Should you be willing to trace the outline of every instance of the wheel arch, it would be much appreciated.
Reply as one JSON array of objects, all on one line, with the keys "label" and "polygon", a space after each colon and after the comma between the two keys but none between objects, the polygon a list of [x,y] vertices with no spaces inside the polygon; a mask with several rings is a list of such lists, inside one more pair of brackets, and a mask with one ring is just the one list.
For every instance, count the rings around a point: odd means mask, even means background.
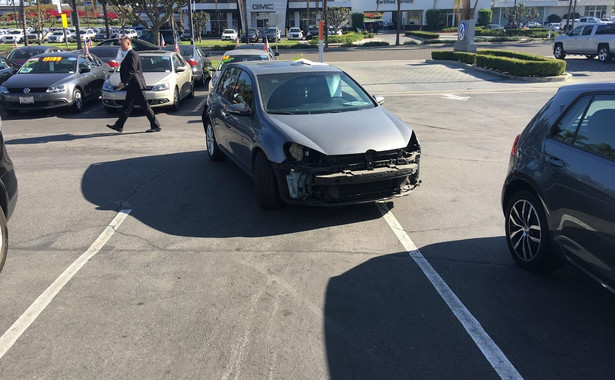
[{"label": "wheel arch", "polygon": [[532,194],[537,197],[543,207],[547,221],[547,224],[550,231],[552,228],[550,214],[549,209],[546,204],[542,195],[531,182],[526,179],[522,177],[511,179],[507,184],[505,190],[502,195],[502,210],[505,215],[506,211],[506,208],[512,196],[520,191],[526,191]]}]

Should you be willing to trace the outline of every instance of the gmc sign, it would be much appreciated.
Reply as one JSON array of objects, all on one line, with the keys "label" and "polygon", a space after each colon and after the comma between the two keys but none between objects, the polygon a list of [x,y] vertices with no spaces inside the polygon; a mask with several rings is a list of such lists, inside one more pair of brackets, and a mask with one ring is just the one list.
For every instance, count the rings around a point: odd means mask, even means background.
[{"label": "gmc sign", "polygon": [[274,5],[272,4],[253,4],[252,6],[253,10],[272,10],[274,9]]}]

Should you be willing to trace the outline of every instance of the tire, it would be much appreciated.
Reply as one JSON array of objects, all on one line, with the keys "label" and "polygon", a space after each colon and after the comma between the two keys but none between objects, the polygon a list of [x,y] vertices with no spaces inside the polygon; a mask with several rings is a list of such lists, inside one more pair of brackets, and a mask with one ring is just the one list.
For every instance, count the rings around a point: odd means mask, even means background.
[{"label": "tire", "polygon": [[534,194],[524,190],[513,194],[507,205],[505,215],[505,234],[508,246],[514,260],[524,269],[535,272],[549,272],[563,265],[563,260],[554,254],[551,248],[549,229],[542,204]]},{"label": "tire", "polygon": [[188,95],[188,98],[193,99],[195,95],[194,90],[195,92],[195,84],[194,80],[192,80],[190,86],[190,91]]},{"label": "tire", "polygon": [[179,110],[180,106],[179,92],[177,88],[175,88],[174,94],[174,98],[173,103],[170,107],[170,108],[173,112],[177,112]]},{"label": "tire", "polygon": [[595,55],[586,55],[586,57],[588,60],[592,60],[597,56]]},{"label": "tire", "polygon": [[3,210],[0,208],[0,248],[0,272],[1,272],[6,260],[8,249],[8,230],[7,221]]},{"label": "tire", "polygon": [[83,94],[80,89],[76,88],[74,91],[73,96],[73,104],[71,108],[72,112],[74,113],[78,113],[82,112],[83,108]]},{"label": "tire", "polygon": [[259,151],[256,155],[254,162],[254,180],[257,199],[259,206],[263,209],[275,209],[280,208],[283,204],[280,198],[276,177],[271,164],[263,152]]},{"label": "tire", "polygon": [[555,45],[554,50],[554,57],[557,59],[564,59],[566,55],[565,51],[563,49],[563,45],[560,43],[559,43]]},{"label": "tire", "polygon": [[211,161],[220,161],[224,160],[225,156],[220,150],[216,141],[213,129],[211,122],[208,122],[205,130],[206,136],[207,152]]},{"label": "tire", "polygon": [[210,77],[205,78],[204,76],[203,82],[204,90],[208,92],[212,91],[211,90],[211,86],[212,78]]},{"label": "tire", "polygon": [[598,49],[598,57],[600,62],[607,63],[611,61],[612,57],[608,45],[600,45]]}]

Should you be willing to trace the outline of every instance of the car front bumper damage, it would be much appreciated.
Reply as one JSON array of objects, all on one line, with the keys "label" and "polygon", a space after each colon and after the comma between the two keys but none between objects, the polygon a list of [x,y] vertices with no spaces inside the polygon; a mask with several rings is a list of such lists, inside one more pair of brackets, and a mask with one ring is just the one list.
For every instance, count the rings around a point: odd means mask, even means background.
[{"label": "car front bumper damage", "polygon": [[420,184],[419,176],[420,154],[417,152],[403,159],[379,161],[374,164],[356,163],[346,163],[338,164],[334,158],[325,166],[303,165],[286,161],[280,164],[274,165],[281,196],[286,203],[295,203],[319,205],[339,205],[383,201],[407,195]]}]

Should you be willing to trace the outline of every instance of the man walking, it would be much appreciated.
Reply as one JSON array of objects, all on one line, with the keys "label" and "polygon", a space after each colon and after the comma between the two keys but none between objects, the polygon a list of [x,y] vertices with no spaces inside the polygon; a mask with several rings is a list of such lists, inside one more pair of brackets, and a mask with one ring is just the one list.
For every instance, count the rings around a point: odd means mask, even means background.
[{"label": "man walking", "polygon": [[121,51],[124,56],[120,68],[120,78],[119,89],[126,87],[127,93],[119,118],[114,124],[107,125],[107,127],[121,133],[124,125],[134,106],[135,101],[145,113],[150,123],[150,128],[145,132],[159,132],[161,128],[152,109],[146,99],[144,94],[145,82],[142,71],[141,62],[138,54],[131,48],[131,39],[125,36],[120,38],[120,43]]}]

